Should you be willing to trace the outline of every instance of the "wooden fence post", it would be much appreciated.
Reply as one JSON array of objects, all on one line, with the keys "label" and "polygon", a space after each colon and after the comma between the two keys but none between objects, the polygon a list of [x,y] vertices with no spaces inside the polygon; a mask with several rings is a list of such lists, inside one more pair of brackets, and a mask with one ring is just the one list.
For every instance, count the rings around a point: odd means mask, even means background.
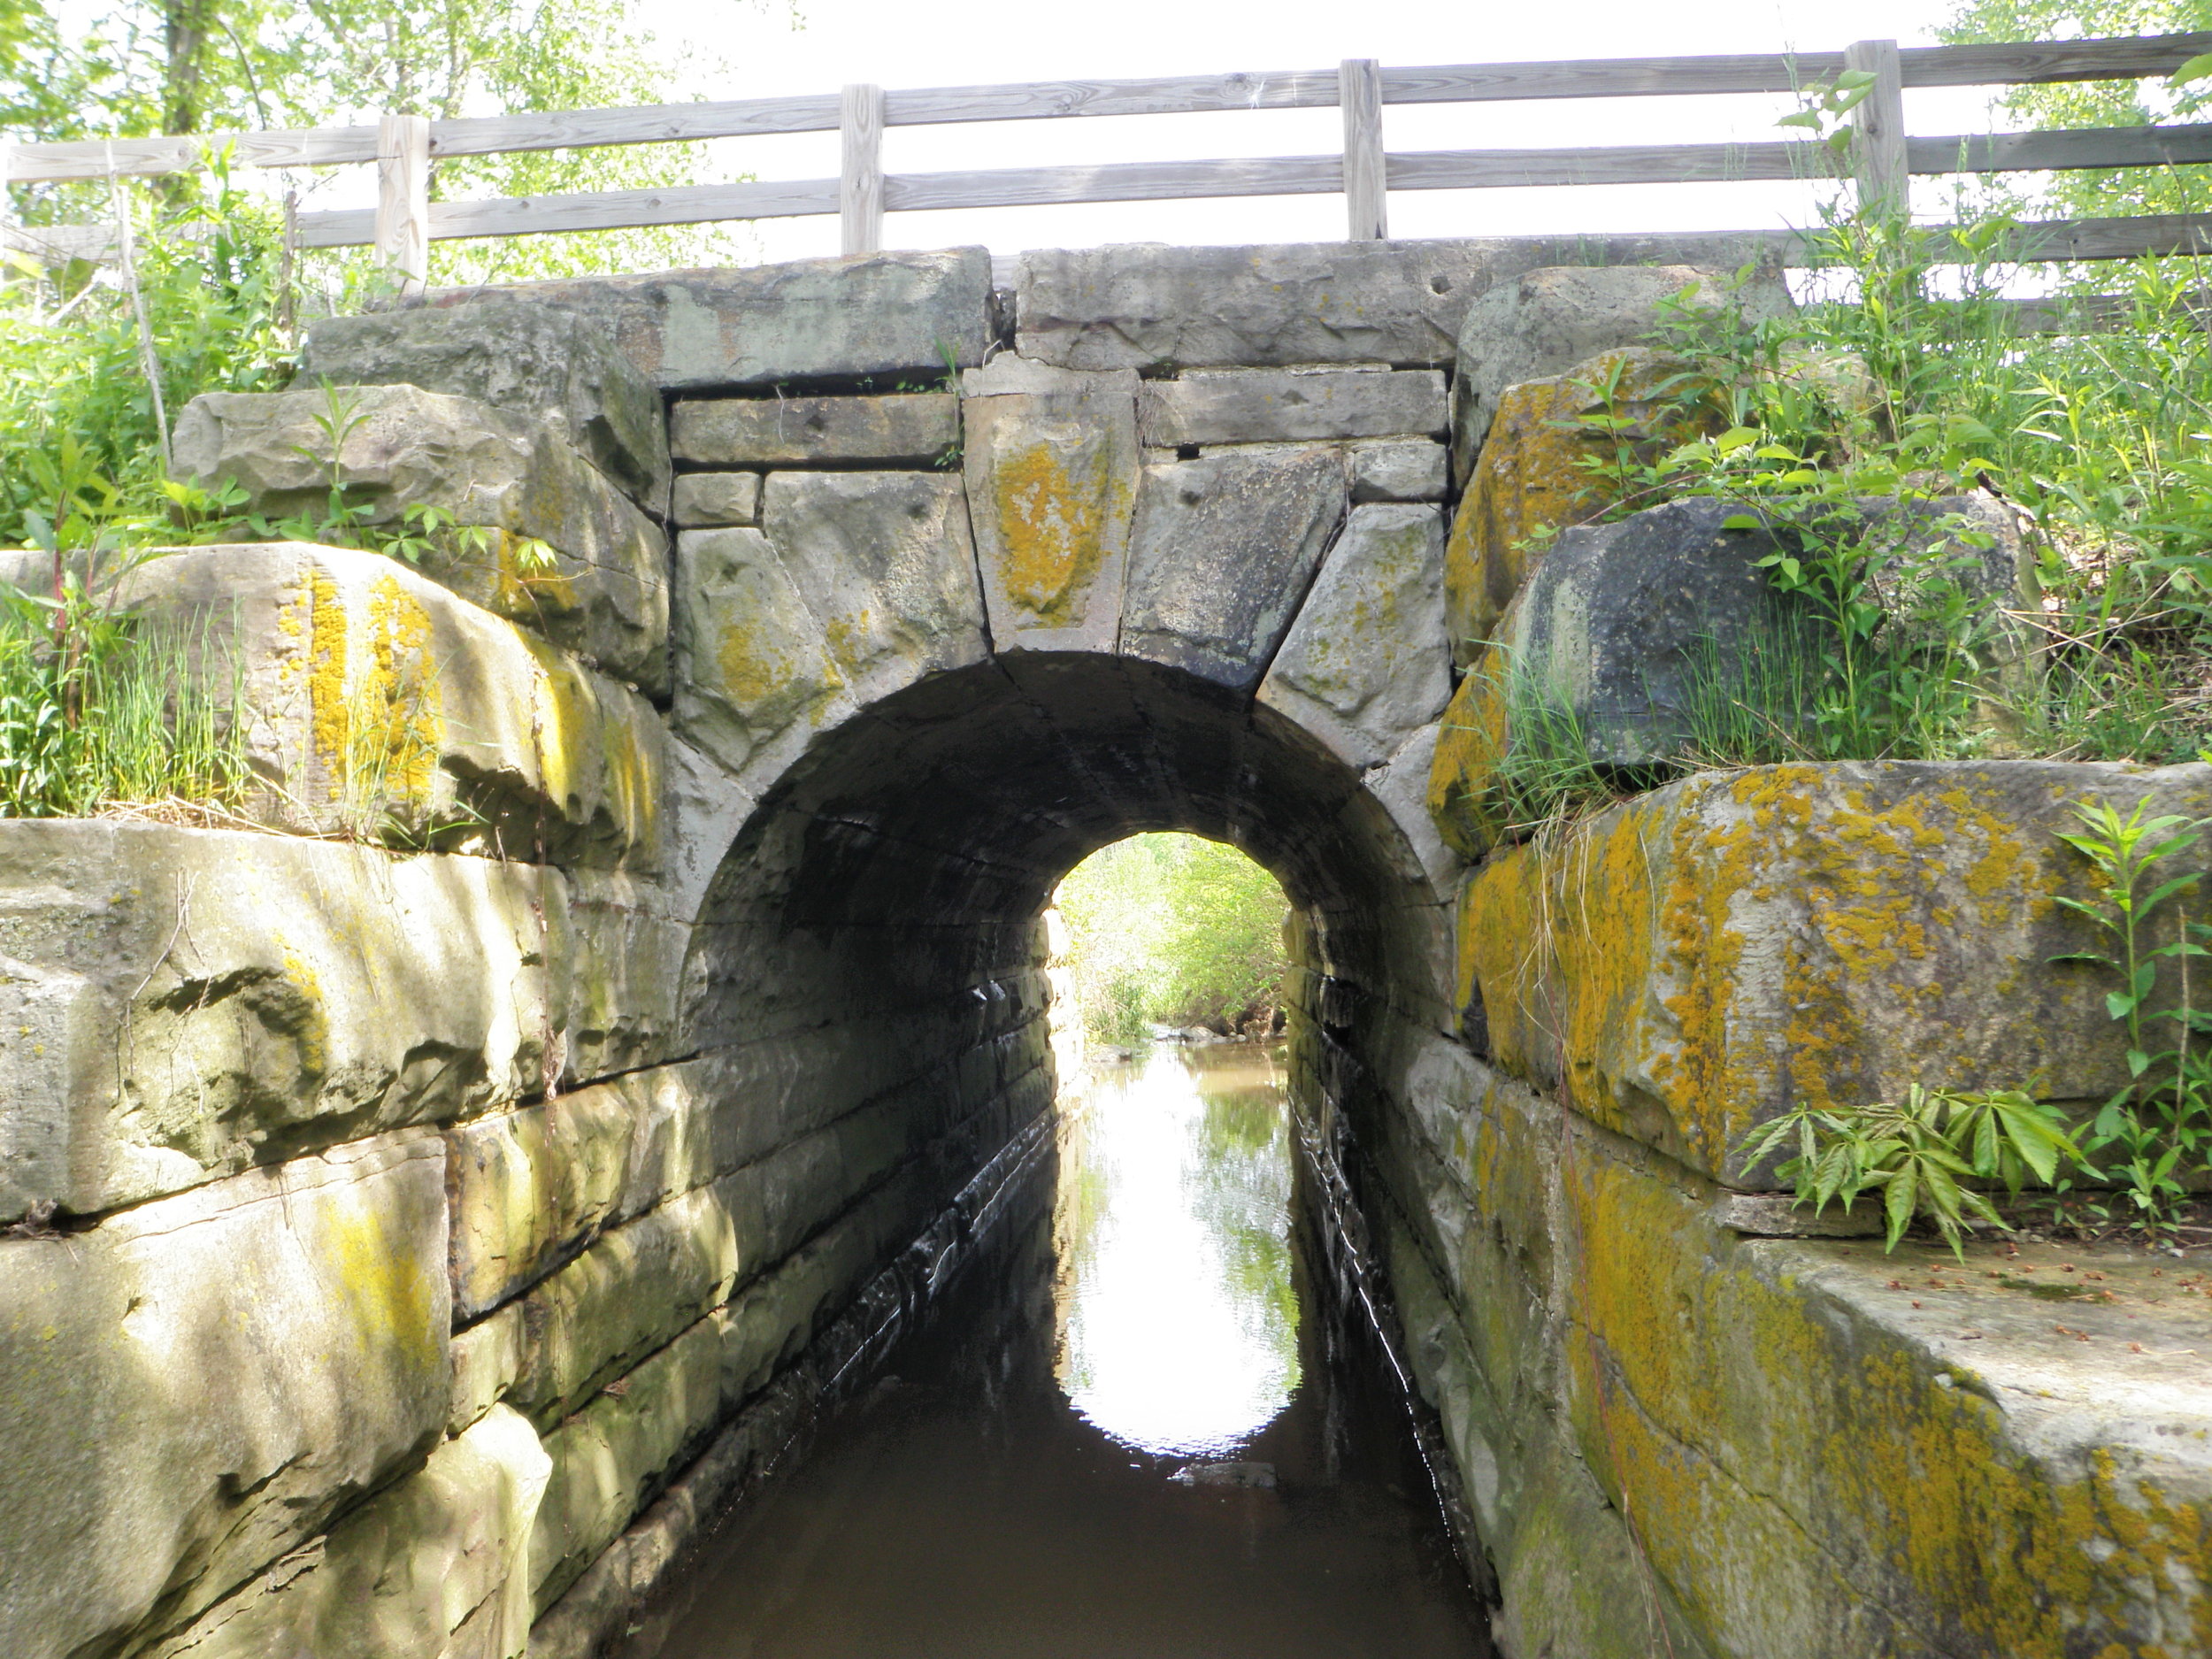
[{"label": "wooden fence post", "polygon": [[1376,59],[1346,59],[1340,65],[1340,96],[1344,134],[1344,183],[1348,218],[1348,239],[1356,241],[1386,239],[1386,165],[1382,132],[1379,65]]},{"label": "wooden fence post", "polygon": [[1893,39],[1857,42],[1844,49],[1845,69],[1872,73],[1875,82],[1852,112],[1855,132],[1852,150],[1859,206],[1864,215],[1893,214],[1904,218],[1909,211],[1907,138],[1901,93],[1901,71],[1898,46]]},{"label": "wooden fence post", "polygon": [[884,94],[878,85],[854,82],[842,87],[841,96],[841,175],[840,192],[841,252],[849,255],[878,252],[882,243],[883,191],[881,147],[884,119]]},{"label": "wooden fence post", "polygon": [[391,273],[403,297],[420,293],[426,280],[427,265],[430,121],[425,117],[386,113],[380,119],[378,146],[378,194],[373,246],[378,263]]}]

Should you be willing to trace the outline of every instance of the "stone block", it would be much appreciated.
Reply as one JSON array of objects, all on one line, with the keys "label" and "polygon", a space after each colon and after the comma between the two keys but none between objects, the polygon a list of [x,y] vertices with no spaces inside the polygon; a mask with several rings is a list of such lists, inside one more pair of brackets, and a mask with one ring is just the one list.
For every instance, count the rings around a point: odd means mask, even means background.
[{"label": "stone block", "polygon": [[536,1510],[550,1472],[550,1461],[527,1422],[505,1408],[495,1408],[468,1432],[434,1450],[427,1463],[334,1527],[311,1559],[287,1559],[227,1598],[183,1632],[150,1649],[150,1659],[324,1659],[324,1655],[420,1655],[422,1659],[524,1659],[528,1647],[531,1582],[526,1553]]},{"label": "stone block", "polygon": [[684,965],[692,939],[689,919],[668,913],[661,888],[621,872],[580,870],[547,880],[541,928],[550,979],[551,1025],[558,1041],[559,1081],[572,1085],[667,1063],[689,1045],[680,1018]]},{"label": "stone block", "polygon": [[[1462,666],[1471,664],[1537,561],[1550,534],[1597,517],[1620,498],[1620,479],[1595,464],[1612,465],[1617,443],[1626,442],[1646,461],[1659,449],[1699,435],[1701,422],[1683,412],[1675,401],[1695,368],[1690,363],[1639,347],[1603,353],[1558,375],[1508,386],[1497,397],[1489,435],[1455,518],[1447,551],[1445,581],[1455,658]],[[1609,412],[1632,424],[1600,434],[1573,423]]]},{"label": "stone block", "polygon": [[[419,568],[436,582],[650,692],[666,689],[668,616],[665,541],[661,531],[545,420],[402,385],[279,394],[207,394],[193,400],[177,421],[172,446],[176,472],[205,484],[233,480],[246,491],[254,512],[319,523],[326,512],[334,469],[349,503],[366,510],[368,526],[398,531],[410,508],[434,508],[454,523],[426,540]],[[333,395],[347,419],[334,457],[329,423]]]},{"label": "stone block", "polygon": [[1319,738],[1345,763],[1364,772],[1394,756],[1415,729],[1436,720],[1450,694],[1450,658],[1441,589],[1443,531],[1440,511],[1430,505],[1378,505],[1354,507],[1260,687],[1259,700]]},{"label": "stone block", "polygon": [[771,472],[763,493],[763,526],[771,546],[817,622],[833,663],[856,699],[870,703],[929,675],[980,662],[989,652],[965,496],[959,478],[910,472]]},{"label": "stone block", "polygon": [[1140,465],[1136,377],[1133,372],[1087,373],[1055,369],[1002,354],[984,369],[966,373],[962,404],[965,484],[993,644],[997,649],[1111,649],[1117,634]]},{"label": "stone block", "polygon": [[1460,905],[1459,1000],[1502,1068],[1571,1094],[1578,1112],[1734,1187],[1771,1188],[1770,1173],[1745,1168],[1733,1152],[1751,1129],[1794,1106],[1864,1103],[1898,1098],[1909,1085],[2025,1088],[2047,1101],[2100,1103],[2126,1081],[2124,1033],[2104,1006],[2108,973],[2052,957],[2093,948],[2085,924],[2055,901],[2091,895],[2089,865],[2055,837],[2078,826],[2070,803],[2097,801],[2200,818],[2212,812],[2212,769],[2199,764],[2142,772],[2112,764],[2026,762],[1846,763],[1699,774],[1619,805],[1564,837],[1497,856],[1469,879]]},{"label": "stone block", "polygon": [[1603,266],[1575,265],[1529,270],[1492,286],[1466,307],[1458,332],[1452,415],[1454,475],[1464,486],[1506,388],[1556,375],[1602,352],[1645,345],[1671,305],[1711,310],[1727,305],[1749,320],[1786,316],[1794,311],[1778,268],[1762,265],[1740,289],[1730,287],[1733,263]]},{"label": "stone block", "polygon": [[956,450],[960,434],[958,398],[950,393],[910,393],[879,396],[792,396],[679,401],[670,410],[670,442],[676,460],[703,465],[771,468],[864,464],[922,467],[938,465]]},{"label": "stone block", "polygon": [[1159,447],[1442,435],[1448,421],[1444,379],[1440,372],[1346,369],[1210,370],[1143,383],[1140,425],[1144,444]]},{"label": "stone block", "polygon": [[401,562],[358,550],[289,542],[188,549],[157,556],[127,573],[116,597],[134,612],[184,624],[194,669],[225,703],[241,678],[250,760],[258,786],[245,806],[251,817],[283,830],[390,836],[406,845],[652,869],[658,864],[665,726],[641,695],[457,596]]},{"label": "stone block", "polygon": [[0,1650],[27,1659],[126,1650],[135,1633],[182,1624],[322,1531],[337,1511],[405,1469],[435,1441],[449,1413],[442,1150],[435,1135],[411,1134],[361,1142],[142,1206],[82,1233],[0,1242],[0,1550],[9,1566],[0,1603]]},{"label": "stone block", "polygon": [[681,528],[757,526],[761,480],[758,472],[688,472],[674,479],[672,498],[673,520]]},{"label": "stone block", "polygon": [[1422,439],[1389,439],[1353,443],[1348,449],[1352,500],[1356,504],[1396,502],[1444,502],[1449,491],[1448,452],[1445,445]]},{"label": "stone block", "polygon": [[1615,265],[1690,262],[1731,271],[1764,251],[1758,237],[1709,235],[1408,241],[1194,247],[1139,244],[1025,252],[1018,267],[1017,346],[1022,357],[1064,367],[1094,369],[1385,363],[1400,368],[1451,365],[1469,305],[1495,283],[1577,258]]},{"label": "stone block", "polygon": [[832,656],[822,628],[764,533],[755,528],[685,531],[679,538],[675,607],[678,670],[673,723],[680,734],[733,772],[746,772],[759,759],[759,773],[770,775],[780,768],[771,751],[792,749],[853,706],[846,673]]},{"label": "stone block", "polygon": [[527,1340],[522,1304],[515,1302],[453,1334],[449,1341],[452,1371],[447,1431],[449,1436],[463,1433],[503,1400],[522,1369]]},{"label": "stone block", "polygon": [[[518,285],[502,291],[513,300],[572,311],[611,334],[648,380],[664,390],[684,391],[829,379],[943,375],[949,352],[956,368],[979,365],[994,335],[987,315],[992,288],[988,252],[978,247],[932,252],[888,252],[745,267],[561,280]],[[460,303],[466,290],[431,296],[434,304]]]},{"label": "stone block", "polygon": [[1253,689],[1287,630],[1321,558],[1346,518],[1348,491],[1340,454],[1329,448],[1227,452],[1143,468],[1132,541],[1119,641],[1122,653],[1181,668],[1233,689]]},{"label": "stone block", "polygon": [[464,302],[318,319],[307,329],[298,380],[303,386],[407,385],[543,419],[649,512],[658,513],[667,495],[671,469],[666,419],[658,390],[592,321],[572,310],[521,303],[495,290]]}]

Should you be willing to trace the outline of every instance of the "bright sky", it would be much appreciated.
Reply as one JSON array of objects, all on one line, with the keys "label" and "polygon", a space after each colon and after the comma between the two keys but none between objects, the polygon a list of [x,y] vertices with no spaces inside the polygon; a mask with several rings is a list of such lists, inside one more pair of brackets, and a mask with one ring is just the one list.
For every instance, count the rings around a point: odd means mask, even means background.
[{"label": "bright sky", "polygon": [[[1859,37],[1932,44],[1951,0],[1863,0],[1847,11],[1792,0],[1707,0],[1687,6],[1602,0],[1547,4],[1437,4],[1435,0],[1274,0],[1264,7],[1224,0],[1112,0],[1111,7],[1056,0],[955,8],[902,0],[799,0],[803,25],[795,29],[781,0],[647,0],[646,20],[664,40],[724,61],[727,73],[697,76],[681,90],[716,98],[827,92],[849,81],[899,88],[1205,73],[1328,69],[1348,56],[1403,65],[1572,58],[1835,50]],[[893,173],[1134,159],[1329,154],[1341,149],[1339,112],[1326,109],[889,128],[885,168]],[[1814,216],[1806,188],[1786,183],[1394,192],[1388,205],[1392,234],[1412,237],[1806,224]],[[1337,238],[1345,234],[1341,197],[1329,196],[891,214],[885,238],[895,248],[986,242],[996,251],[1120,242],[1228,242]],[[1774,139],[1786,99],[1735,97],[1386,107],[1385,138],[1391,150]],[[767,179],[826,178],[838,171],[835,134],[736,140],[721,146],[728,166]],[[1909,128],[1917,135],[1988,130],[1984,93],[1933,89],[1907,94]],[[786,259],[837,251],[834,219],[764,221],[757,231],[764,257]]]}]

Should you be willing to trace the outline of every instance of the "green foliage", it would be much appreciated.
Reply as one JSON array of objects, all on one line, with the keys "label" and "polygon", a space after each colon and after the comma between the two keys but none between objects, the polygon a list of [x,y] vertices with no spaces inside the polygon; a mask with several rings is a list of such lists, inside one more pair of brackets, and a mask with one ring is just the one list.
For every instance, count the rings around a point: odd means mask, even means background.
[{"label": "green foliage", "polygon": [[1286,964],[1281,938],[1288,902],[1271,876],[1233,847],[1186,834],[1156,833],[1134,836],[1103,849],[1078,865],[1062,882],[1054,900],[1070,931],[1069,962],[1086,1027],[1097,1041],[1125,1045],[1142,1041],[1152,1022],[1182,1027],[1204,1024],[1233,1029],[1266,1018],[1279,1005]]},{"label": "green foliage", "polygon": [[1819,1110],[1805,1104],[1746,1137],[1737,1154],[1747,1165],[1756,1164],[1779,1150],[1795,1148],[1775,1172],[1793,1184],[1797,1204],[1811,1203],[1816,1215],[1835,1201],[1847,1212],[1860,1194],[1879,1191],[1886,1224],[1886,1250],[1893,1250],[1916,1217],[1932,1221],[1956,1256],[1969,1216],[1999,1225],[2001,1219],[1984,1193],[1970,1183],[2001,1183],[2016,1198],[2030,1177],[2048,1187],[2062,1168],[2080,1164],[2082,1156],[2056,1110],[2016,1091],[1958,1092],[1911,1086],[1901,1102]]},{"label": "green foliage", "polygon": [[[2186,1194],[2185,1177],[2212,1170],[2212,1055],[2193,1039],[2212,1032],[2212,1013],[2195,1010],[2190,979],[2191,962],[2211,955],[2212,927],[2193,921],[2180,901],[2200,888],[2199,872],[2168,873],[2170,859],[2195,848],[2202,824],[2175,816],[2143,817],[2147,797],[2125,817],[2104,802],[2075,807],[2085,831],[2062,836],[2097,872],[2096,895],[2087,902],[2061,896],[2059,902],[2093,923],[2111,942],[2107,949],[2055,957],[2104,967],[2120,981],[2105,997],[2109,1016],[2125,1025],[2130,1082],[2104,1103],[2084,1138],[2090,1156],[2111,1159],[2106,1173],[2117,1177],[2132,1208],[2131,1222],[2149,1231],[2168,1225]],[[2173,966],[2178,992],[2170,1007],[2158,1008],[2162,969]],[[2176,913],[2171,941],[2154,944],[2157,912],[2167,906]],[[2160,1048],[2152,1030],[2162,1024],[2176,1028],[2171,1047]]]}]

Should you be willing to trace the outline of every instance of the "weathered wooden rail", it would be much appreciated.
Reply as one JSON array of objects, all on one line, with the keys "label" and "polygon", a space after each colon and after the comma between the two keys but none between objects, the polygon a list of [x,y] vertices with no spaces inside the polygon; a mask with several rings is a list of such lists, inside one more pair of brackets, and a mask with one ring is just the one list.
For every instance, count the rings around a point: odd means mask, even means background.
[{"label": "weathered wooden rail", "polygon": [[[2160,77],[2212,48],[2212,32],[2146,37],[1900,49],[1893,41],[1859,42],[1840,51],[1401,67],[1351,58],[1333,71],[1031,83],[902,90],[851,84],[838,94],[441,120],[388,114],[378,125],[15,146],[6,153],[9,182],[80,180],[186,173],[227,148],[235,166],[294,168],[376,164],[380,184],[377,208],[302,213],[298,236],[303,247],[373,246],[406,286],[423,281],[429,240],[837,214],[847,253],[879,248],[886,211],[1210,197],[1343,193],[1353,240],[1385,237],[1389,191],[1815,178],[1832,173],[1832,154],[1817,142],[1698,143],[1386,152],[1380,111],[1394,104],[1789,92],[1855,69],[1874,76],[1870,93],[1855,110],[1850,165],[1862,201],[1902,202],[1910,176],[2212,163],[2212,124],[1918,137],[1907,134],[1901,94],[1906,88],[2018,85]],[[886,175],[882,136],[888,127],[1332,106],[1344,111],[1342,152],[1303,157],[1147,162]],[[432,163],[442,157],[820,131],[841,134],[839,177],[449,202],[430,200]],[[2212,215],[2087,220],[2032,228],[2015,249],[2021,258],[2077,259],[2212,250]]]}]

